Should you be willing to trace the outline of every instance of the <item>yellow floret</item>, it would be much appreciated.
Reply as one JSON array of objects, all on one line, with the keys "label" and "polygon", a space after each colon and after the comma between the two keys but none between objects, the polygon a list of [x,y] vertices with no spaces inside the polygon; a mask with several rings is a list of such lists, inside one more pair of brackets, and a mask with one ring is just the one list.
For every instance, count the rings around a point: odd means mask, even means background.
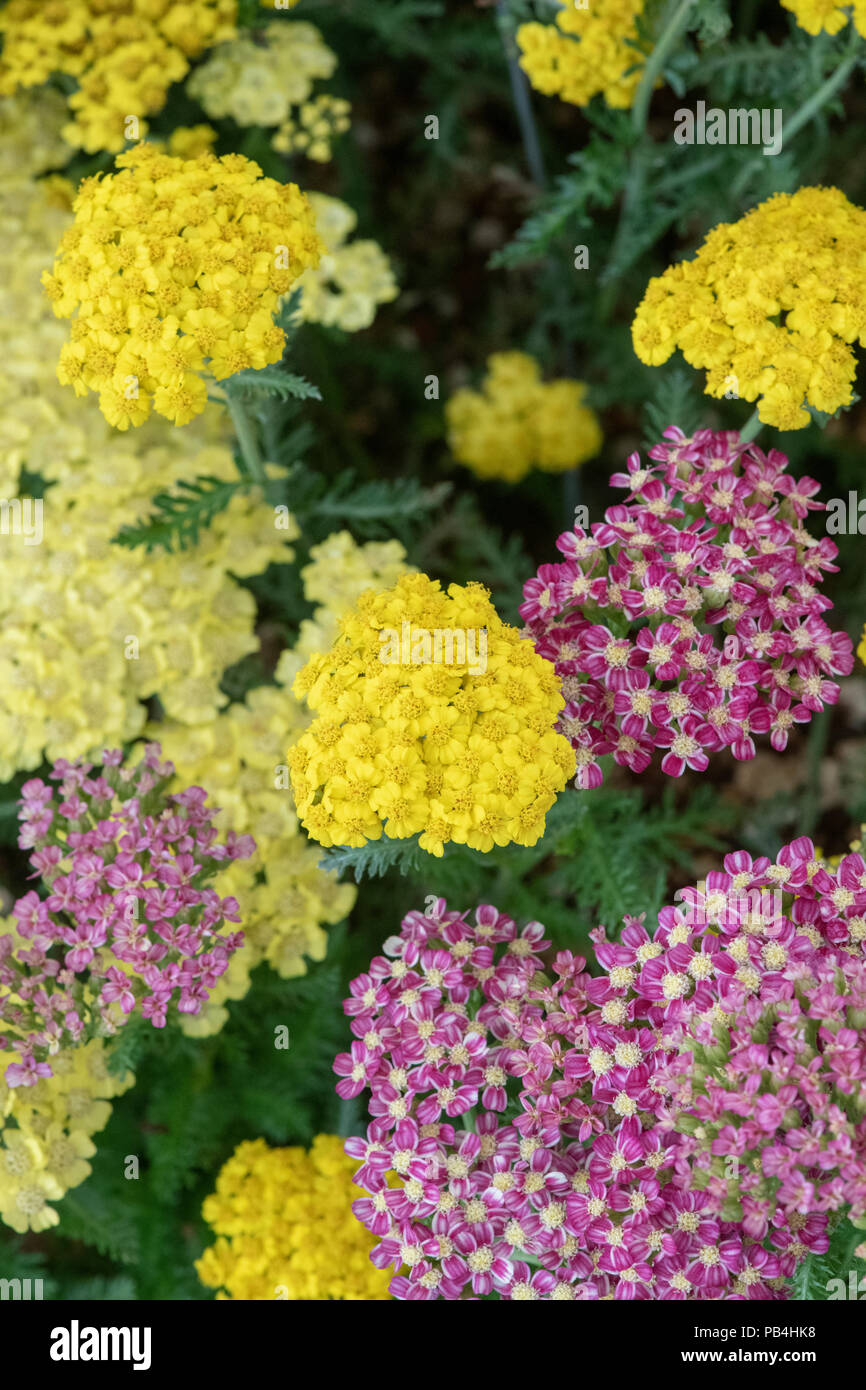
[{"label": "yellow floret", "polygon": [[644,12],[644,0],[588,0],[580,7],[564,3],[556,16],[554,25],[532,22],[521,25],[517,31],[517,42],[522,54],[520,62],[532,85],[545,95],[555,95],[572,104],[585,106],[600,93],[608,105],[615,108],[629,108],[642,74],[642,42],[639,36],[636,21]]},{"label": "yellow floret", "polygon": [[154,145],[141,144],[116,158],[114,173],[82,182],[74,204],[75,221],[62,237],[53,271],[42,278],[57,317],[75,317],[73,329],[74,354],[63,355],[57,375],[80,392],[97,391],[104,416],[117,427],[141,426],[151,409],[176,424],[184,424],[204,410],[207,396],[202,370],[221,380],[247,368],[258,369],[281,359],[286,334],[272,322],[280,300],[305,269],[317,266],[321,247],[310,205],[295,184],[282,185],[262,175],[258,165],[238,154],[218,158],[208,151],[188,158],[170,155]]},{"label": "yellow floret", "polygon": [[456,458],[481,477],[518,482],[534,467],[550,472],[567,471],[598,453],[602,438],[597,416],[584,402],[586,388],[583,383],[566,379],[543,383],[537,362],[525,353],[513,351],[493,354],[487,361],[488,370],[480,391],[459,389],[445,405],[449,445]]},{"label": "yellow floret", "polygon": [[[446,593],[424,574],[407,574],[386,591],[363,593],[342,623],[329,653],[314,655],[296,677],[293,690],[318,716],[292,747],[289,762],[298,813],[309,834],[323,844],[357,846],[381,837],[406,838],[419,834],[421,847],[438,856],[449,839],[483,851],[514,840],[531,845],[543,834],[545,814],[575,766],[570,744],[553,729],[564,700],[551,665],[498,616],[483,585],[450,586]],[[523,777],[504,793],[500,784],[500,749],[484,732],[501,715],[518,737],[534,742]]]},{"label": "yellow floret", "polygon": [[219,1171],[215,1192],[204,1200],[203,1216],[218,1237],[195,1264],[202,1283],[219,1291],[216,1298],[251,1300],[334,1300],[387,1301],[390,1272],[379,1270],[370,1262],[369,1253],[377,1241],[353,1216],[351,1203],[364,1195],[352,1182],[356,1163],[343,1153],[343,1140],[331,1135],[317,1135],[309,1151],[299,1147],[272,1148],[262,1139],[242,1143]]},{"label": "yellow floret", "polygon": [[633,320],[632,339],[638,358],[652,366],[665,362],[678,347],[691,366],[706,369],[706,392],[717,397],[729,395],[758,403],[759,420],[781,429],[799,429],[811,423],[807,405],[831,414],[851,403],[857,364],[851,344],[866,341],[866,213],[833,187],[805,187],[792,194],[776,194],[733,224],[714,227],[692,261],[679,263],[651,281]]}]

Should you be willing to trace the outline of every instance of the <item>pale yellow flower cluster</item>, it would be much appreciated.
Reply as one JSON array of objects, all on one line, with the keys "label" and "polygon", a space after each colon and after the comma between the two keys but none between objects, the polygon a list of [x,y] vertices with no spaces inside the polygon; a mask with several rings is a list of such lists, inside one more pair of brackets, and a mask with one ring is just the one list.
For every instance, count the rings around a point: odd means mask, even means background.
[{"label": "pale yellow flower cluster", "polygon": [[301,104],[295,113],[283,121],[272,140],[273,148],[281,153],[290,154],[299,153],[316,162],[323,163],[332,159],[332,145],[335,138],[350,128],[350,102],[328,93],[319,93]]},{"label": "pale yellow flower cluster", "polygon": [[0,616],[4,637],[0,658],[0,780],[37,766],[44,756],[75,758],[97,748],[116,746],[140,733],[147,717],[143,701],[158,695],[167,716],[188,724],[213,720],[227,700],[218,687],[225,668],[257,649],[254,597],[232,579],[259,573],[272,561],[290,561],[292,553],[285,543],[296,532],[275,527],[274,513],[255,491],[236,495],[191,549],[178,554],[127,549],[111,543],[120,528],[150,515],[152,497],[192,473],[231,479],[237,474],[230,452],[222,446],[205,447],[192,455],[178,444],[137,449],[115,444],[94,455],[71,476],[49,489],[41,503],[41,544],[31,544],[25,534],[8,536],[0,549]]},{"label": "pale yellow flower cluster", "polygon": [[337,65],[337,57],[325,42],[320,31],[309,22],[272,22],[255,38],[245,34],[218,45],[188,81],[187,90],[201,105],[211,119],[233,118],[241,126],[275,126],[288,119],[291,108],[307,101],[315,81],[331,77]]},{"label": "pale yellow flower cluster", "polygon": [[304,272],[296,285],[302,292],[299,313],[302,320],[353,331],[364,329],[372,323],[379,305],[394,300],[399,292],[390,262],[378,243],[370,239],[349,240],[357,224],[357,214],[339,199],[318,193],[308,195],[316,220],[316,228],[326,247],[318,266]]},{"label": "pale yellow flower cluster", "polygon": [[[135,1084],[131,1072],[120,1078],[108,1073],[106,1043],[97,1038],[75,1048],[68,1049],[51,1058],[52,1076],[38,1081],[35,1085],[9,1088],[2,1077],[4,1055],[0,1052],[0,1221],[20,1233],[43,1231],[57,1224],[60,1216],[52,1205],[89,1176],[91,1169],[88,1159],[97,1151],[91,1136],[104,1128],[111,1113],[110,1101]],[[0,929],[9,930],[9,923],[3,922]]]},{"label": "pale yellow flower cluster", "polygon": [[[251,860],[236,860],[223,872],[223,891],[238,898],[245,939],[198,1015],[183,1015],[181,1025],[189,1035],[202,1036],[217,1032],[228,1019],[227,1001],[243,998],[249,988],[251,971],[263,960],[285,979],[306,973],[309,960],[323,960],[328,943],[324,927],[342,920],[353,907],[357,890],[319,867],[320,853],[301,832],[287,776],[286,750],[308,726],[311,718],[289,689],[278,686],[258,687],[214,720],[198,726],[175,723],[157,723],[148,731],[176,767],[179,785],[204,785],[220,809],[223,828],[254,836],[258,852]],[[394,581],[407,570],[399,541],[358,545],[345,530],[312,547],[310,563],[301,571],[306,599],[317,605],[312,618],[303,621],[297,645],[282,652],[275,676],[285,687],[313,652],[327,650],[339,628],[340,620],[364,590]]]}]

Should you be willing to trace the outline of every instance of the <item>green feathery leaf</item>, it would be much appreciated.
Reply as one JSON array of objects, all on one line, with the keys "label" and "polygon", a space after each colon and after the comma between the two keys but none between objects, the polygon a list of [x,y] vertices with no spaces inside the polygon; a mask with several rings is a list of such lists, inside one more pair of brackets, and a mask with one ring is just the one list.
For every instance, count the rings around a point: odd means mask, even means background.
[{"label": "green feathery leaf", "polygon": [[242,399],[249,399],[262,396],[286,400],[290,399],[305,400],[312,399],[321,400],[321,394],[318,388],[301,376],[285,371],[280,365],[276,364],[256,370],[247,369],[225,379],[221,384],[225,391]]},{"label": "green feathery leaf", "polygon": [[147,552],[160,548],[172,553],[173,549],[185,550],[197,542],[200,531],[208,526],[216,515],[227,508],[233,497],[250,487],[248,479],[223,480],[211,475],[200,475],[194,480],[178,480],[175,493],[160,493],[151,500],[155,510],[148,519],[136,524],[123,527],[114,538],[115,543],[130,549],[143,545]]}]

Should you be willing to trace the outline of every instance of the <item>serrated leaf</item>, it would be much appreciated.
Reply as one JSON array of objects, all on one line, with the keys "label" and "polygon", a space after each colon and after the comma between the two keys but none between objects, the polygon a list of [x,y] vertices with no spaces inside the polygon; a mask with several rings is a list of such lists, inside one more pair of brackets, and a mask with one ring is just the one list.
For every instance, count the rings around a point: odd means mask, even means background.
[{"label": "serrated leaf", "polygon": [[139,1255],[139,1243],[134,1221],[121,1199],[111,1200],[92,1180],[68,1195],[57,1205],[60,1218],[59,1234],[72,1239],[78,1239],[94,1247],[100,1252],[123,1264],[135,1263]]},{"label": "serrated leaf", "polygon": [[194,480],[179,480],[173,493],[159,493],[152,500],[153,512],[149,518],[137,524],[123,527],[113,539],[114,543],[131,549],[142,545],[147,552],[159,548],[172,552],[176,548],[183,550],[197,543],[200,531],[208,526],[216,515],[227,508],[234,496],[251,487],[247,479],[224,480],[210,475],[200,475]]},{"label": "serrated leaf", "polygon": [[407,839],[389,839],[384,836],[378,841],[371,841],[358,848],[336,846],[326,850],[319,863],[321,868],[341,874],[349,869],[354,875],[355,882],[360,883],[365,877],[372,878],[381,877],[394,868],[402,875],[419,872],[430,856],[418,846],[418,835]]},{"label": "serrated leaf", "polygon": [[321,400],[321,394],[318,388],[301,376],[287,371],[277,364],[256,370],[249,369],[237,373],[220,383],[224,390],[229,394],[242,399],[252,399],[258,396],[287,400]]},{"label": "serrated leaf", "polygon": [[293,479],[289,494],[293,513],[300,518],[326,519],[330,525],[341,522],[366,535],[393,534],[397,522],[418,521],[439,507],[451,491],[451,483],[443,481],[425,489],[416,478],[378,479],[356,483],[354,472],[347,470],[333,479],[308,472]]},{"label": "serrated leaf", "polygon": [[684,367],[676,365],[667,369],[657,384],[652,399],[646,402],[643,413],[644,425],[644,447],[648,448],[658,443],[662,437],[664,429],[671,425],[678,425],[688,436],[701,426],[704,407],[699,375]]}]

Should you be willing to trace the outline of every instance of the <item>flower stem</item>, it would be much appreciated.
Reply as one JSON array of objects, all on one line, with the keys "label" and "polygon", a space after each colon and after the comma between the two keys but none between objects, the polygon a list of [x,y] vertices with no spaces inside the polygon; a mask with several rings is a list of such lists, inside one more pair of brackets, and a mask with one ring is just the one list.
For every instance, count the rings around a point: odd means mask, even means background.
[{"label": "flower stem", "polygon": [[[843,85],[858,59],[861,41],[855,30],[856,44],[851,45],[839,65],[811,97],[800,106],[791,119],[785,123],[783,133],[784,139],[789,140],[820,111]],[[763,156],[759,156],[745,162],[739,174],[730,187],[731,197],[736,199],[748,182],[750,174]]]},{"label": "flower stem", "polygon": [[506,26],[507,8],[504,0],[499,0],[497,7],[497,20],[508,68],[512,98],[521,133],[525,154],[532,179],[542,190],[547,188],[547,178],[539,139],[532,110],[527,79],[519,65],[515,43]]},{"label": "flower stem", "polygon": [[266,481],[264,466],[258,442],[254,421],[238,397],[233,395],[227,387],[225,393],[226,401],[232,420],[243,460],[248,472],[254,481],[261,483]]},{"label": "flower stem", "polygon": [[628,170],[617,224],[605,271],[608,282],[602,290],[599,303],[600,317],[609,319],[616,302],[617,284],[609,278],[611,268],[615,266],[625,237],[632,209],[642,196],[645,173],[646,144],[644,140],[651,98],[655,82],[672,47],[680,36],[695,0],[680,0],[679,4],[672,10],[644,67],[635,95],[632,108],[632,125],[638,140],[630,154]]},{"label": "flower stem", "polygon": [[762,427],[763,422],[760,419],[757,406],[748,419],[739,431],[740,437],[743,442],[749,442],[755,438]]},{"label": "flower stem", "polygon": [[635,96],[632,111],[632,123],[635,131],[641,135],[645,130],[652,93],[655,82],[672,47],[680,36],[695,0],[682,0],[670,14],[654,47],[645,64]]},{"label": "flower stem", "polygon": [[787,123],[784,132],[785,139],[790,139],[820,111],[843,85],[858,59],[862,39],[856,34],[857,43],[849,48],[846,57],[815,93],[796,111],[792,119]]}]

